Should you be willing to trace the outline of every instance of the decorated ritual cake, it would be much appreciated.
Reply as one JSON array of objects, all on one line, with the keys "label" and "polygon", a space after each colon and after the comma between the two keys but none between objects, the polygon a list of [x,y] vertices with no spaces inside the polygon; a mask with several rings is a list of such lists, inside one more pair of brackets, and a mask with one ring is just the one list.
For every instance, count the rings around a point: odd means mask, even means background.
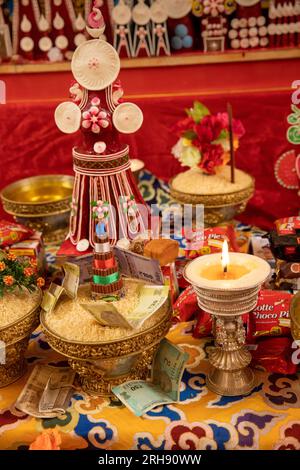
[{"label": "decorated ritual cake", "polygon": [[[88,21],[87,31],[93,38],[79,45],[73,55],[71,66],[74,80],[70,89],[71,100],[60,104],[55,110],[55,120],[58,127],[62,132],[69,134],[81,131],[81,140],[78,146],[73,149],[73,160],[75,175],[69,237],[71,242],[80,252],[95,246],[95,225],[90,207],[93,201],[108,201],[115,210],[114,222],[108,227],[108,236],[113,246],[120,237],[128,235],[129,222],[134,222],[138,229],[145,230],[149,214],[148,209],[137,187],[131,168],[128,145],[121,142],[120,134],[129,134],[138,131],[143,122],[143,113],[137,105],[123,102],[123,90],[118,77],[120,69],[120,60],[116,50],[104,39],[105,23],[99,7],[100,2],[95,0]],[[119,209],[120,200],[135,200],[136,210],[132,209],[130,213]]]},{"label": "decorated ritual cake", "polygon": [[235,168],[234,153],[239,145],[239,140],[243,135],[245,131],[241,122],[232,118],[230,105],[228,113],[219,113],[215,115],[211,115],[209,110],[201,103],[195,102],[193,108],[187,111],[188,117],[177,123],[174,130],[179,139],[172,151],[173,155],[178,159],[182,166],[190,167],[190,169],[175,176],[170,183],[171,196],[176,201],[182,204],[204,204],[204,220],[207,225],[214,225],[233,218],[237,214],[242,212],[254,191],[254,180],[250,175],[243,171]]}]

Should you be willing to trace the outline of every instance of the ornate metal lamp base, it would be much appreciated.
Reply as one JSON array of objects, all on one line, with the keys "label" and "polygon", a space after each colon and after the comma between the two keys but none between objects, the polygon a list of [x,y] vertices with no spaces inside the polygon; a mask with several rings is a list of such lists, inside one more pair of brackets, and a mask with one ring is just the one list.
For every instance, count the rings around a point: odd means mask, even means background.
[{"label": "ornate metal lamp base", "polygon": [[245,330],[243,325],[242,314],[251,311],[256,305],[258,293],[258,287],[240,291],[211,291],[194,287],[196,291],[200,308],[204,309],[212,315],[213,323],[213,330],[215,341],[215,346],[211,351],[209,355],[209,360],[211,365],[211,369],[207,378],[207,387],[214,392],[226,396],[234,396],[245,395],[249,393],[255,385],[255,376],[252,370],[248,367],[251,361],[251,355],[245,346]]},{"label": "ornate metal lamp base", "polygon": [[220,395],[227,396],[233,396],[246,395],[251,392],[256,382],[254,373],[249,367],[236,371],[226,371],[212,367],[207,378],[206,383],[207,387],[212,391]]},{"label": "ornate metal lamp base", "polygon": [[245,330],[243,322],[243,315],[252,311],[256,305],[260,287],[270,273],[270,267],[264,260],[247,254],[231,253],[231,260],[234,265],[234,259],[240,264],[252,266],[252,271],[239,282],[232,280],[228,283],[225,276],[212,282],[201,275],[201,267],[214,266],[213,262],[220,263],[220,256],[215,254],[199,257],[189,263],[184,271],[184,277],[194,288],[200,309],[210,314],[212,318],[213,330],[213,335],[215,339],[215,347],[211,350],[209,357],[211,368],[207,378],[207,387],[218,394],[226,396],[236,396],[248,394],[253,388],[255,384],[254,374],[249,367],[252,358],[245,346]]}]

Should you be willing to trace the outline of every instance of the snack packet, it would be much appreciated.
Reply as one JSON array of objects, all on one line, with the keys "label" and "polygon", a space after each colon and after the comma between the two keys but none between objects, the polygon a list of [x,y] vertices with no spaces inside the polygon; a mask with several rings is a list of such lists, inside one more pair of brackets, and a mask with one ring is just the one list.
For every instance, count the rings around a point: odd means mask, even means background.
[{"label": "snack packet", "polygon": [[284,260],[293,262],[300,261],[300,217],[287,217],[275,221],[276,230],[271,231],[268,236],[270,241],[271,249],[275,257]]},{"label": "snack packet", "polygon": [[0,220],[0,247],[6,247],[14,244],[30,237],[33,233],[33,231],[27,227],[19,224],[10,222],[5,220]]},{"label": "snack packet", "polygon": [[247,328],[247,337],[248,341],[255,340],[254,338],[276,336],[290,336],[290,328],[289,309],[292,296],[289,292],[269,290],[261,290],[258,297],[258,301],[257,305],[248,317]]},{"label": "snack packet", "polygon": [[236,241],[235,231],[233,225],[228,226],[216,227],[207,228],[197,233],[193,231],[189,231],[188,233],[185,233],[186,241],[187,239],[185,254],[186,258],[191,259],[197,258],[199,256],[215,253],[222,252],[223,241],[227,240],[230,252],[239,252],[239,247]]},{"label": "snack packet", "polygon": [[197,338],[201,338],[211,336],[212,334],[212,319],[211,315],[206,312],[205,313],[202,309],[198,314],[198,316],[197,321],[193,330],[193,337]]},{"label": "snack packet", "polygon": [[195,316],[197,314],[200,312],[200,308],[198,306],[196,293],[194,291],[192,286],[188,286],[179,296],[174,305],[173,309],[174,315],[178,317],[180,321],[185,322],[192,320]]},{"label": "snack packet", "polygon": [[262,369],[270,373],[275,373],[287,375],[291,375],[297,373],[297,365],[292,360],[292,356],[294,352],[292,346],[293,342],[292,338],[284,337],[279,337],[277,338],[262,338],[256,343],[255,347],[249,347],[252,357],[252,361],[251,365],[260,369]]}]

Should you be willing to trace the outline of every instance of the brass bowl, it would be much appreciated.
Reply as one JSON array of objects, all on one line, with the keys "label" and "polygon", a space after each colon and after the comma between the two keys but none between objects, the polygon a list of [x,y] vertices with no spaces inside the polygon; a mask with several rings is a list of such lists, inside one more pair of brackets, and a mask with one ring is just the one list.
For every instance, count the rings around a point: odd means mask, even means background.
[{"label": "brass bowl", "polygon": [[112,395],[111,388],[130,380],[147,379],[153,359],[160,342],[166,335],[169,330],[171,323],[172,312],[168,298],[156,313],[162,312],[163,316],[162,319],[152,327],[145,330],[122,339],[114,340],[103,342],[78,342],[65,339],[50,329],[47,325],[44,311],[41,312],[40,319],[41,325],[47,341],[53,349],[67,358],[70,366],[79,374],[79,381],[85,391],[91,394],[108,397]]},{"label": "brass bowl", "polygon": [[16,221],[35,230],[42,231],[46,242],[58,242],[63,241],[68,231],[69,220],[70,214],[74,177],[66,175],[42,175],[19,180],[5,187],[1,193],[1,198],[4,210],[9,214],[13,215]]},{"label": "brass bowl", "polygon": [[297,294],[293,296],[290,306],[290,311],[291,329],[291,333],[295,341],[298,341],[300,345],[300,292],[297,293]]},{"label": "brass bowl", "polygon": [[25,353],[27,349],[30,336],[32,332],[36,329],[39,324],[39,308],[42,297],[42,292],[39,288],[39,298],[35,307],[28,312],[22,317],[14,322],[4,327],[0,328],[0,341],[4,343],[5,349],[5,364],[0,363],[0,388],[5,387],[19,379],[26,371],[26,366]]},{"label": "brass bowl", "polygon": [[185,193],[175,190],[172,185],[174,178],[171,179],[169,184],[170,188],[170,193],[173,200],[181,205],[186,204],[190,204],[195,207],[197,205],[204,205],[204,224],[207,226],[214,226],[233,219],[244,211],[248,202],[254,194],[255,186],[255,180],[251,176],[251,182],[249,186],[242,190],[224,194],[198,195]]}]

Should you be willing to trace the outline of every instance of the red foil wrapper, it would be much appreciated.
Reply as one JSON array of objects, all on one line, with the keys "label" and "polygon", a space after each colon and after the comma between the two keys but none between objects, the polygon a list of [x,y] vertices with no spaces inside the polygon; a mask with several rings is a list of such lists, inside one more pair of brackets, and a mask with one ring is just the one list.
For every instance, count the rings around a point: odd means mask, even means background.
[{"label": "red foil wrapper", "polygon": [[33,234],[32,230],[22,225],[14,223],[4,220],[0,220],[0,247],[6,247],[14,244],[26,239],[30,238]]},{"label": "red foil wrapper", "polygon": [[234,227],[230,225],[225,227],[215,227],[204,229],[204,235],[201,240],[200,235],[194,232],[184,234],[187,240],[187,249],[185,253],[186,258],[191,259],[197,258],[199,256],[215,253],[222,252],[222,247],[225,240],[228,242],[229,251],[234,252],[240,252],[239,247],[237,243]]},{"label": "red foil wrapper", "polygon": [[289,311],[290,303],[292,296],[290,293],[282,291],[265,290],[261,290],[258,299],[257,305],[253,311],[248,317],[247,334],[248,341],[254,340],[259,337],[282,336],[290,336]]},{"label": "red foil wrapper", "polygon": [[178,317],[180,321],[184,322],[192,320],[195,316],[197,314],[200,312],[200,308],[198,307],[196,294],[190,285],[185,291],[180,294],[173,307],[174,315]]},{"label": "red foil wrapper", "polygon": [[294,352],[292,346],[293,340],[290,338],[283,337],[279,338],[262,338],[255,346],[254,350],[250,349],[252,357],[252,366],[262,369],[270,373],[277,373],[287,375],[295,374],[297,371],[297,365],[292,362],[292,356]]},{"label": "red foil wrapper", "polygon": [[196,338],[200,338],[204,337],[211,336],[212,332],[212,318],[210,314],[201,310],[198,315],[198,318],[195,326],[193,332],[193,336]]}]

